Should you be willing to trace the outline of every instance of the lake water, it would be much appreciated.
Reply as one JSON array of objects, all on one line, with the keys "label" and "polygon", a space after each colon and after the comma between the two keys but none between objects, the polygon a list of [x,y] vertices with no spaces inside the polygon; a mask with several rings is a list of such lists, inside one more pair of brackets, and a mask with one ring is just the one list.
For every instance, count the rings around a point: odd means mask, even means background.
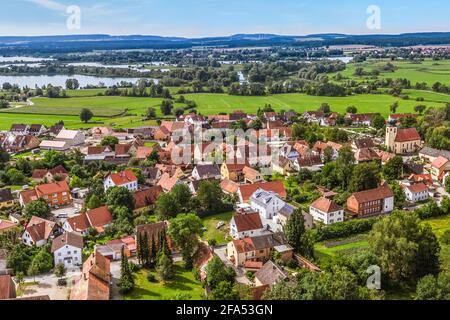
[{"label": "lake water", "polygon": [[44,58],[26,57],[22,56],[6,57],[0,56],[0,63],[7,62],[5,63],[18,62],[35,62],[33,63],[47,61],[51,61],[54,59]]},{"label": "lake water", "polygon": [[[0,85],[6,82],[19,85],[22,88],[26,86],[30,88],[34,88],[36,86],[42,87],[42,86],[50,84],[54,86],[60,86],[65,88],[66,80],[70,78],[74,78],[78,80],[80,84],[80,87],[85,87],[89,85],[95,86],[101,83],[108,87],[115,85],[123,81],[127,82],[136,83],[140,78],[117,78],[101,77],[78,75],[66,76],[68,75],[37,75],[35,76],[0,76]],[[152,80],[156,83],[158,82],[157,78]]]}]

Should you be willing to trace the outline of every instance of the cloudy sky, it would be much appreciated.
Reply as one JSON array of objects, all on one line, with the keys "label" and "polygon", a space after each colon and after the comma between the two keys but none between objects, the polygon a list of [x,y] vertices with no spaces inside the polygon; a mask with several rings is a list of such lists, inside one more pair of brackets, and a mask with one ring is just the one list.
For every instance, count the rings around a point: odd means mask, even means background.
[{"label": "cloudy sky", "polygon": [[[80,34],[102,33],[109,34],[138,34],[193,37],[229,35],[239,33],[269,33],[293,35],[303,35],[317,33],[342,33],[357,34],[380,33],[397,33],[423,31],[450,31],[450,21],[448,17],[450,2],[441,0],[273,0],[99,0],[11,0],[2,2],[2,9],[0,13],[0,35],[29,35]],[[368,18],[367,9],[371,5],[377,5],[381,10],[381,30],[368,30],[366,22]],[[81,10],[81,22],[80,29],[67,29],[67,7],[77,5]]]}]

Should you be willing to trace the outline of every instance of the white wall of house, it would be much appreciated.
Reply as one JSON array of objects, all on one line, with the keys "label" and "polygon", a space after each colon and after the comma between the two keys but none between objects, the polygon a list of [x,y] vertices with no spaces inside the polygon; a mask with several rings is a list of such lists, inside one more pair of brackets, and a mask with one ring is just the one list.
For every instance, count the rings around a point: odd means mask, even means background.
[{"label": "white wall of house", "polygon": [[136,181],[120,185],[116,185],[112,180],[111,177],[107,177],[104,182],[104,189],[106,192],[109,188],[117,186],[118,187],[124,187],[131,191],[135,191],[138,190],[138,182]]},{"label": "white wall of house", "polygon": [[35,243],[28,232],[29,231],[25,231],[22,236],[22,243],[28,246],[34,246],[40,247],[44,246],[47,242],[45,239],[43,240],[38,241]]},{"label": "white wall of house", "polygon": [[333,212],[327,213],[320,210],[311,206],[310,207],[309,213],[313,216],[314,220],[322,222],[324,224],[328,225],[344,221],[344,210],[340,210]]},{"label": "white wall of house", "polygon": [[388,212],[392,212],[394,209],[394,197],[389,197],[391,198],[385,198],[383,202],[383,212],[388,213]]},{"label": "white wall of house", "polygon": [[70,245],[66,245],[59,249],[54,252],[54,260],[55,266],[59,264],[63,264],[67,268],[72,268],[77,266],[82,265],[82,248],[78,248]]},{"label": "white wall of house", "polygon": [[264,234],[264,229],[259,229],[243,231],[238,231],[235,222],[234,224],[234,220],[232,220],[230,224],[230,235],[231,235],[233,239],[242,239],[250,237],[254,237],[259,236]]},{"label": "white wall of house", "polygon": [[272,196],[271,201],[263,205],[258,202],[251,199],[251,205],[252,209],[259,213],[262,218],[269,219],[273,219],[278,213],[286,204],[283,200],[278,197],[274,196]]},{"label": "white wall of house", "polygon": [[411,192],[408,188],[405,188],[404,191],[405,191],[405,195],[407,200],[413,203],[424,201],[428,199],[429,199],[429,192],[427,191],[415,193]]}]

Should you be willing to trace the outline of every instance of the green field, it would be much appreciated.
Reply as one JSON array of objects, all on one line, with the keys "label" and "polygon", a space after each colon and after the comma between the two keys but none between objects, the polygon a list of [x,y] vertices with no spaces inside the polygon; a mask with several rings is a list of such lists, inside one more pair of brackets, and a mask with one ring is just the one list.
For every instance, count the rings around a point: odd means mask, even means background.
[{"label": "green field", "polygon": [[125,300],[203,300],[203,289],[201,283],[197,281],[191,271],[185,271],[180,264],[175,264],[176,277],[170,282],[165,284],[161,282],[149,282],[146,276],[150,273],[156,276],[155,272],[150,271],[143,269],[139,271],[135,274],[135,288],[131,293],[124,296]]},{"label": "green field", "polygon": [[[440,217],[426,220],[425,223],[429,223],[432,227],[433,231],[440,240],[445,231],[450,230],[450,215],[446,216]],[[450,271],[450,245],[447,245],[441,242],[441,249],[440,256],[441,268],[446,271]]]},{"label": "green field", "polygon": [[413,85],[418,82],[426,82],[430,87],[436,82],[440,82],[444,84],[450,84],[450,60],[434,61],[428,59],[420,63],[413,63],[409,61],[391,61],[387,58],[382,60],[371,60],[361,63],[351,63],[347,65],[347,69],[340,73],[344,76],[357,80],[370,79],[370,77],[354,77],[355,69],[361,67],[367,72],[369,72],[376,68],[386,65],[386,63],[390,62],[398,68],[395,72],[383,72],[378,76],[381,78],[405,78],[411,81]]},{"label": "green field", "polygon": [[331,260],[335,257],[340,254],[345,255],[353,254],[357,252],[368,248],[368,244],[367,240],[368,234],[362,234],[342,239],[338,239],[326,241],[319,243],[315,244],[315,255],[319,262],[319,264],[323,264]]},{"label": "green field", "polygon": [[[202,234],[202,239],[206,241],[214,239],[217,243],[217,245],[227,244],[226,237],[228,236],[229,224],[234,212],[227,212],[224,213],[208,217],[202,219],[203,224],[208,229]],[[225,222],[225,225],[219,229],[216,228],[218,222],[221,221]]]}]

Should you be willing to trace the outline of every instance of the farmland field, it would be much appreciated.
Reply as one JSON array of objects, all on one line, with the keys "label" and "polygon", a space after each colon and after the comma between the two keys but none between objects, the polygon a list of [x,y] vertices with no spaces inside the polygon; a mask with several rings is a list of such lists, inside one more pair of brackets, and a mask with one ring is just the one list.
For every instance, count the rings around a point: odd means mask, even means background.
[{"label": "farmland field", "polygon": [[387,59],[382,60],[370,60],[360,63],[352,63],[347,65],[347,69],[340,73],[344,76],[357,80],[359,79],[363,81],[364,77],[355,77],[354,75],[356,67],[362,67],[367,73],[378,67],[384,66],[389,62],[398,68],[395,72],[382,72],[379,77],[382,78],[405,78],[411,81],[412,85],[418,82],[426,82],[430,87],[436,82],[440,82],[444,84],[450,84],[450,60],[434,61],[428,59],[420,63],[407,61],[391,61]]}]

